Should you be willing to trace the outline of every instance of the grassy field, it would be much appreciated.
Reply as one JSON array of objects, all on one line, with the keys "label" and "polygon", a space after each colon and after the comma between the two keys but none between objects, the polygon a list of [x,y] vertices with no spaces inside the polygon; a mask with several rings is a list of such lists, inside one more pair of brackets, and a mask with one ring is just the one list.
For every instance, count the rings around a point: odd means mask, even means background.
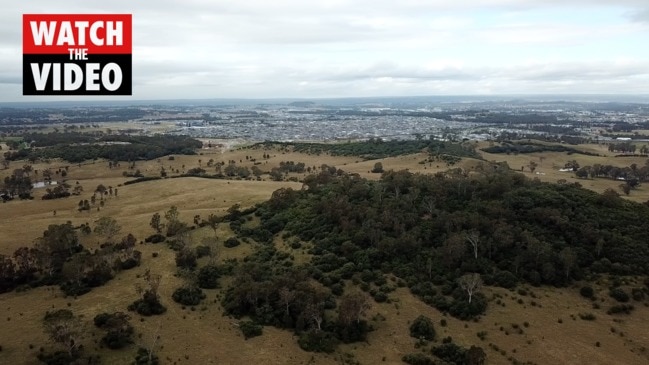
[{"label": "grassy field", "polygon": [[[127,364],[132,360],[135,346],[123,351],[98,349],[99,332],[92,327],[92,317],[102,312],[122,311],[137,298],[135,288],[146,268],[162,275],[161,296],[169,311],[163,316],[142,319],[134,313],[131,322],[136,328],[136,344],[150,344],[155,333],[160,336],[158,353],[163,364],[341,364],[347,353],[362,364],[400,364],[403,354],[417,352],[408,331],[409,323],[421,313],[435,320],[439,344],[442,337],[452,336],[455,342],[466,347],[477,344],[487,352],[489,364],[511,364],[513,359],[541,364],[645,364],[649,362],[649,308],[637,302],[634,314],[613,316],[604,313],[613,301],[608,297],[606,277],[597,286],[600,309],[594,309],[592,302],[579,296],[577,284],[569,289],[523,287],[523,292],[486,287],[485,294],[490,300],[488,312],[477,322],[464,322],[445,316],[401,288],[390,294],[391,303],[374,303],[367,316],[375,329],[364,343],[340,346],[337,353],[326,355],[301,351],[292,332],[265,327],[263,336],[245,340],[233,319],[223,315],[219,302],[221,295],[220,289],[206,290],[207,299],[193,310],[183,308],[171,300],[171,294],[183,281],[175,275],[174,252],[162,244],[138,244],[137,249],[143,252],[142,266],[121,273],[106,285],[78,298],[64,298],[57,287],[43,287],[24,292],[0,294],[3,328],[0,332],[0,364],[37,364],[36,354],[41,346],[49,348],[40,323],[46,310],[68,308],[84,316],[88,331],[84,344],[87,351],[101,354],[103,364]],[[127,179],[122,172],[133,172],[125,165],[110,169],[105,161],[74,166],[61,161],[33,165],[35,170],[68,166],[68,183],[84,186],[82,196],[50,201],[39,200],[43,190],[35,190],[33,201],[13,201],[0,206],[0,254],[10,254],[19,246],[29,246],[51,224],[71,221],[75,224],[94,221],[103,216],[113,216],[122,226],[122,234],[132,233],[140,240],[153,233],[148,223],[153,213],[162,213],[174,204],[179,208],[181,220],[190,223],[195,215],[223,214],[233,204],[249,206],[269,198],[273,191],[282,187],[302,188],[299,182],[248,181],[189,178],[168,179],[121,186]],[[223,161],[235,160],[238,165],[252,167],[251,157],[261,162],[260,169],[269,170],[283,161],[303,162],[312,167],[327,164],[376,180],[380,175],[369,172],[376,161],[362,161],[353,157],[314,156],[277,150],[233,150],[200,150],[201,155],[137,162],[135,167],[147,176],[158,176],[160,168],[179,170],[206,165],[208,160]],[[554,153],[523,155],[482,155],[486,161],[506,161],[515,170],[535,159],[540,174],[525,173],[545,181],[578,181],[585,187],[598,191],[617,186],[617,182],[603,179],[581,180],[557,170],[569,160],[576,159],[580,164],[607,163],[627,166],[631,163],[645,164],[643,158],[612,158],[603,146],[589,145],[582,148],[604,155],[600,157]],[[413,172],[434,173],[449,168],[443,163],[419,163],[428,157],[423,153],[380,160],[385,170],[406,168]],[[78,199],[89,199],[98,184],[118,188],[118,196],[107,198],[101,211],[77,212]],[[229,249],[222,246],[223,241],[234,234],[222,224],[217,232],[220,249],[219,260],[244,257],[255,249],[250,243]],[[192,231],[192,241],[196,246],[205,237],[215,234],[209,227]],[[291,248],[278,238],[277,247],[295,254],[297,262],[308,260],[308,256]],[[642,187],[631,194],[630,199],[645,201],[649,198],[649,188]],[[97,247],[100,239],[92,234],[82,238],[84,245],[91,248]],[[479,160],[465,159],[455,166],[468,170],[479,164]],[[23,163],[13,162],[9,169],[0,172],[1,179]],[[593,313],[595,321],[579,319],[579,313]],[[477,337],[477,332],[487,332],[484,341]],[[272,155],[268,160],[261,159],[263,152]],[[440,326],[441,319],[447,320],[447,327]],[[306,174],[291,174],[301,179]]]},{"label": "grassy field", "polygon": [[[622,182],[604,178],[584,179],[577,178],[573,172],[563,172],[559,171],[567,162],[575,160],[582,166],[591,166],[595,164],[610,165],[620,167],[627,167],[634,163],[641,167],[649,160],[644,157],[615,157],[614,153],[609,152],[606,145],[588,144],[590,145],[579,145],[577,149],[601,155],[599,156],[592,156],[580,154],[569,154],[565,152],[545,152],[525,154],[493,154],[481,152],[484,159],[488,161],[497,162],[506,161],[511,169],[520,171],[522,167],[524,173],[531,178],[538,178],[542,181],[553,182],[564,179],[568,182],[578,182],[584,187],[600,193],[609,188],[613,189],[622,194],[619,186]],[[641,184],[639,188],[633,190],[627,198],[638,202],[646,202],[649,198],[649,186]],[[539,165],[533,175],[530,171],[528,165],[532,160]],[[488,146],[488,142],[481,142],[478,147],[483,148]]]}]

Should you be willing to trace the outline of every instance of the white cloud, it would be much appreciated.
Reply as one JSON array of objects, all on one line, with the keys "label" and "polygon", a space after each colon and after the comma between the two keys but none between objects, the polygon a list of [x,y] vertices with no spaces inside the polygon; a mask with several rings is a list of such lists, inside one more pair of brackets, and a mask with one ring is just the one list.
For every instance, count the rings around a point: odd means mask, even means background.
[{"label": "white cloud", "polygon": [[134,13],[134,98],[223,97],[299,97],[439,94],[579,92],[648,93],[649,51],[641,40],[649,38],[649,13],[645,0],[408,0],[339,0],[217,1],[199,0],[142,2],[126,1],[33,0],[18,3],[0,14],[0,100],[30,100],[21,98],[21,17],[22,13],[109,12]]}]

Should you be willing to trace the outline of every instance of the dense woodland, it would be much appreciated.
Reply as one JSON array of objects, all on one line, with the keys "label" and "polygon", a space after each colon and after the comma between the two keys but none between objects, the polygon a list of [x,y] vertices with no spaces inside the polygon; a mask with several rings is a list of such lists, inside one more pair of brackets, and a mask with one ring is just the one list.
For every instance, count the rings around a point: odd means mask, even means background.
[{"label": "dense woodland", "polygon": [[150,136],[108,135],[97,137],[81,133],[57,133],[39,134],[27,134],[23,138],[35,147],[5,152],[4,156],[6,160],[18,160],[25,159],[33,161],[40,159],[60,158],[69,162],[75,163],[102,158],[112,161],[125,161],[148,160],[172,154],[185,154],[190,155],[195,154],[195,150],[202,147],[202,142],[185,136],[160,135]]},{"label": "dense woodland", "polygon": [[[649,249],[645,241],[649,207],[624,200],[612,189],[601,195],[571,184],[551,184],[530,180],[520,174],[488,170],[472,175],[424,175],[389,171],[377,182],[345,174],[333,169],[322,169],[321,174],[309,176],[304,182],[306,190],[281,189],[275,192],[269,201],[245,213],[232,208],[225,218],[243,241],[251,239],[264,245],[241,263],[226,271],[235,277],[222,302],[225,312],[238,317],[249,316],[255,323],[293,329],[300,336],[299,345],[308,351],[333,351],[337,342],[361,341],[371,328],[358,314],[355,321],[345,322],[341,319],[341,300],[350,294],[359,295],[353,305],[359,312],[366,304],[358,290],[365,292],[377,302],[390,301],[390,293],[397,287],[407,287],[424,302],[458,318],[466,320],[479,317],[488,310],[488,299],[479,291],[482,284],[514,289],[518,284],[565,286],[576,280],[590,280],[595,275],[606,273],[617,275],[645,274],[649,272]],[[295,249],[305,248],[312,257],[306,265],[294,266],[291,255],[278,249],[274,243],[278,236]],[[454,347],[461,359],[450,363],[465,363],[468,350]],[[262,220],[259,226],[248,225],[252,212]],[[326,311],[339,312],[339,317],[326,316]],[[647,288],[635,288],[641,295]]]},{"label": "dense woodland", "polygon": [[[467,292],[462,291],[456,280],[466,273],[479,273],[488,285],[512,287],[520,282],[561,286],[594,273],[630,274],[649,273],[649,248],[645,243],[646,223],[649,218],[649,207],[621,199],[613,190],[601,195],[569,184],[551,184],[528,180],[522,175],[505,172],[488,172],[472,176],[414,175],[404,171],[385,173],[380,183],[351,176],[332,176],[328,170],[305,180],[308,191],[280,190],[256,212],[262,219],[261,227],[243,232],[258,240],[270,240],[273,234],[284,232],[284,238],[294,237],[312,246],[314,276],[328,286],[359,274],[367,286],[390,272],[398,277],[426,302],[461,318],[471,318],[486,309],[481,301],[474,298],[473,307],[465,305]],[[380,295],[382,284],[378,284],[373,296]]]},{"label": "dense woodland", "polygon": [[483,152],[498,154],[517,154],[521,153],[524,154],[544,152],[566,152],[569,154],[574,154],[595,155],[595,154],[583,151],[572,147],[561,145],[553,145],[543,144],[536,142],[518,142],[506,141],[508,142],[503,142],[499,145],[490,146],[482,149]]},{"label": "dense woodland", "polygon": [[284,147],[292,147],[294,151],[312,154],[317,154],[328,153],[334,156],[358,156],[367,160],[378,159],[422,152],[425,151],[435,156],[448,155],[459,157],[479,157],[471,144],[461,144],[430,139],[424,139],[420,138],[415,140],[384,141],[380,138],[376,139],[372,138],[366,141],[330,144],[312,143],[289,143],[267,142],[256,145],[259,146],[271,146],[276,145]]}]

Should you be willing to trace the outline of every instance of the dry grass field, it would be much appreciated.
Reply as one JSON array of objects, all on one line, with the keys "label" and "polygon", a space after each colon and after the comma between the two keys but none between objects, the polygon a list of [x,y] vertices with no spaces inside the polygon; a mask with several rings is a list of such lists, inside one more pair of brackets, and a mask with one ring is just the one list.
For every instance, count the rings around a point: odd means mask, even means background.
[{"label": "dry grass field", "polygon": [[[485,294],[490,301],[487,313],[477,322],[466,322],[447,317],[401,288],[390,294],[391,303],[374,303],[367,316],[374,328],[365,343],[340,346],[335,354],[314,354],[301,351],[292,332],[266,327],[262,336],[245,340],[233,319],[222,315],[220,289],[206,290],[207,299],[194,309],[183,308],[171,300],[171,294],[183,281],[175,275],[174,252],[162,244],[138,244],[137,249],[143,252],[142,266],[121,273],[112,281],[78,298],[64,298],[58,287],[45,287],[0,295],[0,320],[3,324],[0,333],[0,364],[37,364],[36,355],[40,347],[50,348],[42,329],[41,321],[46,310],[68,308],[83,316],[88,329],[84,344],[87,350],[101,354],[103,364],[129,364],[136,349],[113,351],[98,348],[99,333],[92,325],[92,317],[102,312],[122,311],[137,298],[135,288],[146,268],[162,275],[160,291],[167,313],[161,316],[145,318],[133,313],[131,323],[136,327],[136,344],[150,344],[155,333],[160,336],[158,353],[163,364],[343,364],[346,353],[362,364],[401,364],[401,355],[418,351],[408,331],[409,323],[421,313],[434,319],[439,339],[449,336],[464,347],[481,346],[487,353],[487,364],[511,364],[513,359],[541,364],[649,364],[649,308],[638,303],[633,314],[612,316],[604,312],[613,302],[608,296],[606,278],[596,285],[599,309],[593,309],[593,303],[579,295],[579,285],[564,289],[523,287],[526,294],[497,288],[485,288]],[[10,255],[17,247],[32,245],[50,223],[92,223],[102,216],[114,217],[122,227],[122,234],[132,233],[140,240],[153,233],[148,221],[155,212],[162,213],[174,204],[179,208],[181,220],[190,223],[195,215],[223,214],[233,204],[249,206],[269,198],[273,191],[282,187],[302,188],[299,182],[273,182],[265,175],[264,181],[222,180],[195,178],[168,179],[121,186],[128,179],[122,172],[133,172],[125,165],[110,170],[104,161],[79,165],[53,161],[32,166],[38,171],[68,166],[68,183],[78,183],[85,189],[81,196],[49,201],[39,200],[44,189],[35,189],[33,201],[14,201],[0,205],[0,254]],[[201,150],[201,155],[137,162],[136,167],[146,176],[158,176],[160,168],[179,170],[206,165],[211,158],[216,162],[234,160],[240,165],[251,167],[253,163],[246,156],[256,159],[265,172],[283,161],[303,162],[312,167],[328,164],[375,180],[380,174],[369,173],[375,162],[351,157],[314,156],[277,150]],[[580,182],[584,187],[598,191],[617,187],[617,182],[603,179],[581,180],[557,170],[573,158],[581,164],[606,163],[627,166],[632,163],[644,164],[645,158],[612,158],[601,145],[579,147],[604,155],[600,157],[554,153],[522,155],[482,155],[488,161],[506,161],[514,170],[534,159],[539,165],[535,176],[525,169],[528,176],[551,182],[561,179]],[[432,173],[448,169],[443,163],[419,164],[428,157],[423,153],[381,160],[385,170],[406,168],[413,172]],[[88,199],[98,184],[118,188],[118,196],[107,198],[101,211],[80,212],[76,209],[79,198]],[[221,260],[244,257],[255,249],[250,243],[229,249],[222,246],[224,240],[234,234],[223,224],[217,232]],[[214,234],[208,227],[191,231],[194,245],[200,244],[202,238]],[[641,201],[649,200],[649,188],[642,187],[631,194],[630,199]],[[294,254],[298,262],[309,258],[277,239],[277,246]],[[97,247],[100,239],[93,234],[81,238],[86,247]],[[479,161],[466,158],[455,167],[472,169]],[[597,319],[588,322],[579,318],[579,313],[593,313]],[[8,170],[0,171],[0,179],[22,164],[14,161]],[[487,332],[484,341],[477,337],[477,332]],[[266,160],[260,157],[265,151],[272,156]],[[447,326],[440,326],[441,319],[447,320]],[[301,179],[303,174],[290,174]]]}]

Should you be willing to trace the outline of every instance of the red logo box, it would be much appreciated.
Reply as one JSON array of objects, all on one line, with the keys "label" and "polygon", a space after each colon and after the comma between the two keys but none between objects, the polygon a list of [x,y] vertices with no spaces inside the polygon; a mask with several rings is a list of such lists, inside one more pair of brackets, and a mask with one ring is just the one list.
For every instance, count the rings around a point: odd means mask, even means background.
[{"label": "red logo box", "polygon": [[132,14],[23,14],[23,95],[132,95]]}]

